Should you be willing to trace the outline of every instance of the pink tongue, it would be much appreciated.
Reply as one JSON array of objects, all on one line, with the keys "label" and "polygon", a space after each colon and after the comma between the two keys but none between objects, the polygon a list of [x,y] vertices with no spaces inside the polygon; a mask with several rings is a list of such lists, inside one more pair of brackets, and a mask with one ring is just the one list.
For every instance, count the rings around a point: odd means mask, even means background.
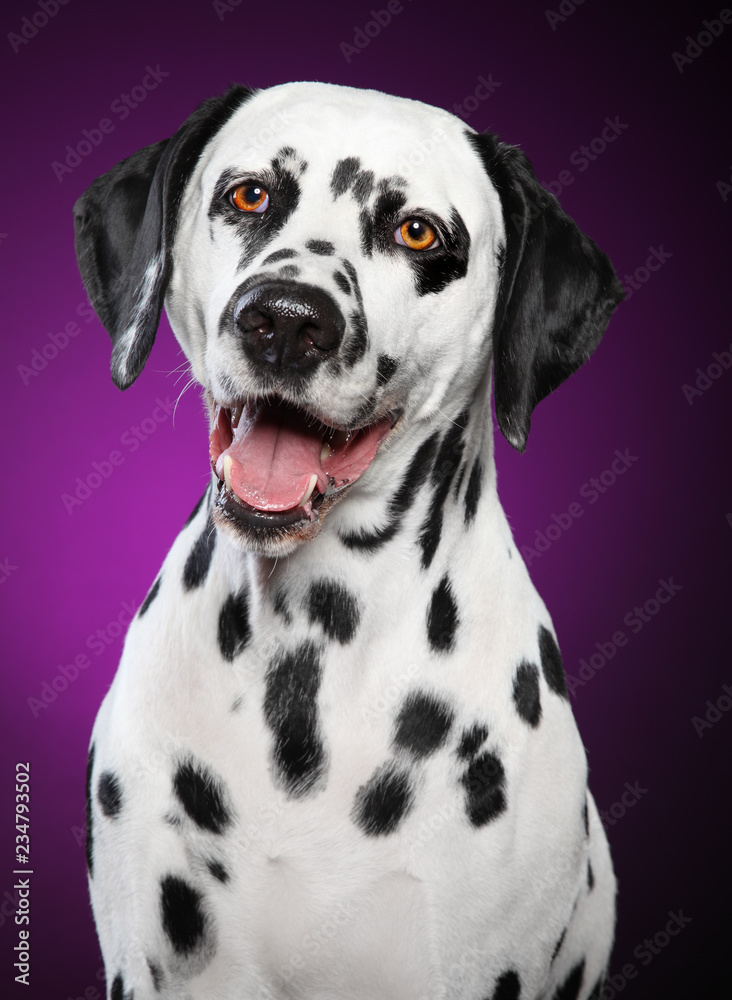
[{"label": "pink tongue", "polygon": [[[301,412],[283,405],[273,406],[265,403],[247,404],[242,413],[231,444],[217,456],[215,466],[219,479],[224,479],[224,462],[227,455],[231,460],[229,475],[231,487],[238,497],[250,506],[263,511],[282,511],[297,507],[309,489],[312,477],[316,477],[315,490],[324,494],[329,486],[339,488],[357,479],[371,464],[381,443],[392,427],[388,418],[348,436],[325,434],[333,450],[322,460],[324,428],[307,421]],[[220,420],[212,435],[214,454],[228,436]]]}]

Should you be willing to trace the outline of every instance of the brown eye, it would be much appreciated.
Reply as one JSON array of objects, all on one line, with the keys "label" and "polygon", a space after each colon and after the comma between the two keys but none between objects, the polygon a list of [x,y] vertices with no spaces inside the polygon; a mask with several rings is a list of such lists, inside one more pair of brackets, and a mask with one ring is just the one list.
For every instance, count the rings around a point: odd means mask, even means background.
[{"label": "brown eye", "polygon": [[241,211],[251,213],[261,213],[265,211],[269,203],[269,196],[267,191],[264,187],[254,184],[245,184],[237,187],[231,191],[229,196],[232,204]]},{"label": "brown eye", "polygon": [[440,245],[438,236],[432,227],[424,221],[417,219],[408,219],[394,233],[394,237],[397,243],[413,250],[426,250]]}]

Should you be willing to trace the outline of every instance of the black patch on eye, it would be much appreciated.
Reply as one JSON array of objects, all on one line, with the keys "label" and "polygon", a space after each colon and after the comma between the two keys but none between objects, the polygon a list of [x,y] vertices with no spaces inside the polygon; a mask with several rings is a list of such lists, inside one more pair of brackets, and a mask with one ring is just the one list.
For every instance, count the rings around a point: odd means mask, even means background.
[{"label": "black patch on eye", "polygon": [[161,585],[162,576],[159,576],[154,583],[143,602],[138,612],[138,618],[142,618],[148,610],[150,606],[157,596]]},{"label": "black patch on eye", "polygon": [[467,793],[467,810],[470,821],[476,827],[482,826],[496,819],[506,808],[505,785],[505,773],[502,763],[496,754],[485,751],[471,761],[461,781]]},{"label": "black patch on eye", "polygon": [[406,697],[397,716],[393,742],[395,746],[408,751],[419,760],[433,753],[444,744],[453,722],[454,713],[446,702],[430,694],[423,692],[413,692]]},{"label": "black patch on eye", "polygon": [[499,977],[492,995],[491,1000],[519,1000],[521,991],[521,985],[518,973],[514,970],[508,970]]},{"label": "black patch on eye", "polygon": [[355,181],[360,169],[360,159],[353,157],[349,157],[344,159],[339,160],[334,169],[331,179],[330,185],[334,200],[347,191]]},{"label": "black patch on eye", "polygon": [[444,575],[433,593],[427,615],[427,633],[430,646],[435,652],[442,653],[451,652],[454,648],[457,629],[459,625],[459,618],[457,606],[448,576]]},{"label": "black patch on eye", "polygon": [[276,251],[269,255],[261,262],[261,266],[277,263],[281,261],[298,257],[298,252],[293,249],[286,248]]},{"label": "black patch on eye", "polygon": [[356,795],[353,813],[354,822],[368,835],[375,836],[393,833],[411,808],[413,801],[413,792],[408,773],[391,763],[380,768],[367,783],[360,787]]},{"label": "black patch on eye", "polygon": [[372,210],[363,208],[359,217],[361,236],[361,248],[365,256],[371,257],[376,244],[386,252],[391,252],[394,248],[392,233],[397,225],[400,212],[406,202],[406,194],[395,185],[404,181],[400,178],[388,178],[379,182],[378,188]]},{"label": "black patch on eye", "polygon": [[337,270],[333,272],[333,277],[340,290],[347,295],[351,295],[351,288],[347,279],[343,273]]},{"label": "black patch on eye", "polygon": [[335,248],[334,244],[328,241],[315,239],[311,239],[305,242],[306,249],[317,255],[328,256],[335,254]]},{"label": "black patch on eye", "polygon": [[471,728],[464,731],[457,749],[457,755],[460,760],[468,760],[476,755],[478,751],[488,737],[489,733],[487,726],[475,723]]},{"label": "black patch on eye", "polygon": [[110,771],[105,771],[100,776],[97,789],[97,798],[103,813],[110,818],[116,817],[120,812],[122,805],[122,795],[121,786],[118,778]]},{"label": "black patch on eye", "polygon": [[385,526],[370,532],[340,534],[340,539],[346,547],[371,553],[375,552],[393,537],[400,528],[404,516],[414,501],[420,489],[428,477],[434,455],[437,448],[438,434],[436,433],[422,443],[412,459],[400,486],[388,503]]},{"label": "black patch on eye", "polygon": [[196,504],[184,525],[185,528],[192,522],[197,515],[207,497],[208,494],[211,487],[210,482],[201,497]]},{"label": "black patch on eye", "polygon": [[551,632],[541,624],[538,631],[538,638],[542,670],[547,683],[551,690],[560,696],[568,699],[568,693],[561,655],[555,639]]},{"label": "black patch on eye", "polygon": [[523,661],[517,668],[513,683],[513,699],[518,714],[525,722],[533,728],[537,727],[541,719],[542,710],[541,706],[538,669],[534,664]]},{"label": "black patch on eye", "polygon": [[470,414],[466,410],[453,423],[443,439],[434,464],[431,478],[435,488],[427,515],[421,529],[419,539],[422,550],[422,564],[425,569],[430,566],[437,551],[441,537],[443,522],[443,509],[455,474],[461,462],[465,445],[463,434]]},{"label": "black patch on eye", "polygon": [[379,354],[377,361],[376,381],[378,386],[384,386],[392,377],[398,369],[398,361],[387,354]]},{"label": "black patch on eye", "polygon": [[218,629],[218,641],[220,650],[224,659],[230,662],[245,648],[251,636],[249,617],[248,591],[244,588],[236,594],[230,594],[224,603],[219,614]]},{"label": "black patch on eye", "polygon": [[464,499],[465,511],[464,521],[466,525],[470,524],[476,514],[482,491],[483,473],[483,468],[480,459],[476,459],[472,467],[469,478]]},{"label": "black patch on eye", "polygon": [[163,980],[163,974],[161,968],[148,957],[147,963],[153,983],[154,988],[156,992],[159,992],[161,988]]},{"label": "black patch on eye", "polygon": [[93,814],[92,791],[92,776],[94,764],[95,752],[95,745],[92,744],[89,751],[86,774],[86,791],[85,795],[86,805],[86,827],[85,850],[87,867],[90,877],[93,877]]},{"label": "black patch on eye", "polygon": [[300,268],[296,265],[285,265],[278,271],[278,276],[284,279],[291,279],[299,276],[300,272]]},{"label": "black patch on eye", "polygon": [[208,574],[216,542],[217,533],[210,513],[202,532],[196,540],[192,549],[186,561],[183,574],[183,586],[186,591],[190,591],[199,587],[204,583]]},{"label": "black patch on eye", "polygon": [[173,788],[176,796],[187,814],[199,828],[215,834],[222,834],[231,822],[231,812],[226,802],[227,798],[223,783],[213,773],[207,766],[192,759],[188,759],[179,765],[173,778]]},{"label": "black patch on eye", "polygon": [[343,585],[325,579],[314,582],[309,595],[307,609],[310,622],[320,624],[328,637],[344,644],[353,639],[360,621],[360,613],[357,600]]},{"label": "black patch on eye", "polygon": [[161,909],[163,929],[176,953],[185,956],[189,955],[198,949],[203,943],[206,930],[206,919],[202,904],[202,895],[183,879],[176,876],[168,875],[161,880]]},{"label": "black patch on eye", "polygon": [[553,1000],[576,1000],[579,995],[583,980],[585,963],[583,958],[571,971],[562,985],[560,985],[554,994]]},{"label": "black patch on eye", "polygon": [[[440,226],[441,246],[425,251],[406,251],[404,255],[414,273],[416,289],[419,295],[434,294],[440,292],[453,281],[464,277],[467,272],[470,253],[470,235],[460,215],[455,208],[451,208],[450,222]],[[397,245],[396,249],[405,250]]]},{"label": "black patch on eye", "polygon": [[320,733],[317,702],[322,670],[318,649],[312,641],[305,641],[293,651],[285,651],[273,659],[267,671],[264,710],[265,719],[274,736],[273,759],[277,773],[290,795],[301,796],[312,788],[325,767],[325,753]]},{"label": "black patch on eye", "polygon": [[369,344],[367,321],[362,311],[355,311],[350,314],[350,326],[351,330],[345,347],[341,353],[341,358],[346,367],[353,367],[358,361],[362,359],[368,348]]},{"label": "black patch on eye", "polygon": [[267,209],[262,212],[243,212],[234,207],[228,199],[228,193],[238,180],[236,173],[230,170],[224,170],[217,181],[208,214],[212,222],[217,220],[234,228],[242,246],[242,255],[238,265],[243,268],[253,261],[256,256],[264,251],[268,245],[286,223],[299,204],[301,189],[295,175],[284,161],[292,154],[281,149],[269,168],[262,171],[255,181],[267,190],[270,199]]},{"label": "black patch on eye", "polygon": [[565,938],[567,931],[567,927],[565,927],[562,932],[556,944],[552,953],[551,959],[551,963],[554,962],[561,948]]},{"label": "black patch on eye", "polygon": [[226,884],[228,882],[230,877],[228,872],[224,866],[218,861],[214,859],[209,859],[206,863],[208,870],[212,876],[222,883]]}]

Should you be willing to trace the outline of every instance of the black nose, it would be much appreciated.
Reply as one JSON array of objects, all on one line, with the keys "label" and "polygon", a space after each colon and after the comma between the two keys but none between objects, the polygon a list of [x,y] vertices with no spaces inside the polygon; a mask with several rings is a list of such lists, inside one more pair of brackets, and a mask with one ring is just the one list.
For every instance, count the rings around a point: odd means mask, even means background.
[{"label": "black nose", "polygon": [[235,304],[234,321],[247,353],[253,361],[270,365],[280,369],[305,369],[316,365],[336,351],[340,344],[345,327],[345,320],[334,300],[324,291],[308,285],[278,281],[265,283],[247,291]]}]

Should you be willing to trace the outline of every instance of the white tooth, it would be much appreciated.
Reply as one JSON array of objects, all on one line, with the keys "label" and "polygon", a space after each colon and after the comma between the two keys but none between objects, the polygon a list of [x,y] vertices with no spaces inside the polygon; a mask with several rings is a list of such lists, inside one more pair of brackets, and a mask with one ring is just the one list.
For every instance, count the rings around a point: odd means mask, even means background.
[{"label": "white tooth", "polygon": [[232,429],[235,429],[238,425],[243,409],[243,404],[238,404],[232,411],[231,419],[231,423]]},{"label": "white tooth", "polygon": [[312,473],[307,490],[305,494],[300,501],[298,506],[304,506],[310,498],[314,490],[317,483],[317,475]]},{"label": "white tooth", "polygon": [[327,442],[324,442],[321,452],[320,460],[323,462],[333,454],[333,450]]},{"label": "white tooth", "polygon": [[223,464],[224,478],[226,488],[231,491],[232,491],[230,474],[233,461],[231,455],[225,455]]}]

